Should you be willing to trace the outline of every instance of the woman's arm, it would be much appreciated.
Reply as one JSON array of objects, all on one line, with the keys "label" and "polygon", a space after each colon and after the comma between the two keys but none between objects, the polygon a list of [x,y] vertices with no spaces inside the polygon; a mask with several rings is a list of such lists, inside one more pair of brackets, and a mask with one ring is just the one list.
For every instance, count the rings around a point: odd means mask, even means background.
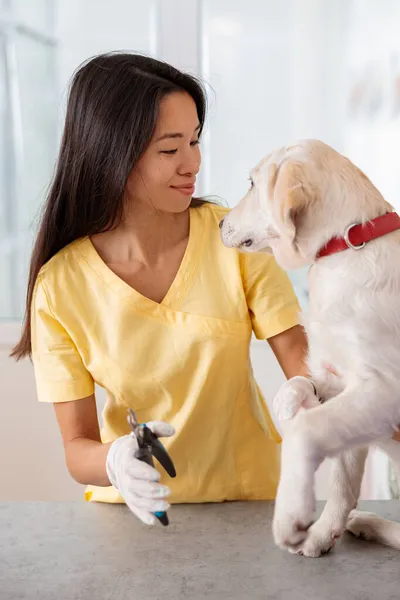
[{"label": "woman's arm", "polygon": [[307,340],[306,335],[302,326],[298,325],[268,339],[268,342],[278,361],[287,379],[296,376],[302,376],[309,377],[308,369],[305,362],[307,354]]},{"label": "woman's arm", "polygon": [[106,470],[106,457],[111,444],[103,444],[101,440],[96,405],[95,396],[91,395],[85,398],[70,402],[54,403],[55,412],[61,433],[64,446],[67,467],[72,477],[81,484],[100,486],[111,486]]}]

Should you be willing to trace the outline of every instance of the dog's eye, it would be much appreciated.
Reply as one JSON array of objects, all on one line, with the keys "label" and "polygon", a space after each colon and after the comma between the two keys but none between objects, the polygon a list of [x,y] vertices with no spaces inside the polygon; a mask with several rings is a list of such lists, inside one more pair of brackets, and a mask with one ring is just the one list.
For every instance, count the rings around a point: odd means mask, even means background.
[{"label": "dog's eye", "polygon": [[249,177],[250,184],[250,188],[251,190],[254,186],[254,183],[252,179],[250,178]]}]

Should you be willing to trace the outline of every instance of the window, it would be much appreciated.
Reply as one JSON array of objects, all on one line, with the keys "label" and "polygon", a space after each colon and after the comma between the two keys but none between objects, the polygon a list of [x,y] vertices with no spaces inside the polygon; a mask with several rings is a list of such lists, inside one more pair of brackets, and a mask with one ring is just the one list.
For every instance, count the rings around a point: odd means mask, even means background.
[{"label": "window", "polygon": [[3,0],[0,11],[0,192],[0,275],[2,283],[2,291],[0,295],[0,321],[19,320],[23,313],[23,304],[27,279],[28,257],[30,253],[34,226],[34,218],[43,199],[43,194],[53,167],[57,135],[57,119],[55,57],[57,42],[53,34],[53,16],[54,2],[47,0],[38,0],[33,3],[28,0]]}]

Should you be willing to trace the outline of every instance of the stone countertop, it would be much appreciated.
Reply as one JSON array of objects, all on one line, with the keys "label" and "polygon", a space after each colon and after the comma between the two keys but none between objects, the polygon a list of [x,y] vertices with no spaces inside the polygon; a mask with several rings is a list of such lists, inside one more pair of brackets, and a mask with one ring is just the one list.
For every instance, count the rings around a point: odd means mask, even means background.
[{"label": "stone countertop", "polygon": [[[172,506],[169,512],[171,524],[165,528],[158,524],[152,528],[142,525],[125,506],[88,503],[0,503],[0,600],[167,600],[195,599],[292,600],[398,600],[400,596],[400,553],[385,547],[355,539],[347,533],[331,553],[317,560],[293,555],[274,547],[271,531],[273,503],[259,502]],[[362,502],[360,507],[400,521],[400,502],[395,501]]]}]

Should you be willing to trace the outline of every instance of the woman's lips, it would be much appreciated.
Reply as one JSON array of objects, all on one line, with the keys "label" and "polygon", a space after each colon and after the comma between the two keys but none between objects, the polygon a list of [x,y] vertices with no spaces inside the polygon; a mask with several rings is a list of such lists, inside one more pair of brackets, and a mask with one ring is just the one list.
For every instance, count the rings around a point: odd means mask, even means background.
[{"label": "woman's lips", "polygon": [[193,195],[193,194],[195,190],[195,185],[190,185],[188,186],[183,186],[175,187],[177,186],[172,186],[173,188],[174,189],[180,192],[185,195]]}]

